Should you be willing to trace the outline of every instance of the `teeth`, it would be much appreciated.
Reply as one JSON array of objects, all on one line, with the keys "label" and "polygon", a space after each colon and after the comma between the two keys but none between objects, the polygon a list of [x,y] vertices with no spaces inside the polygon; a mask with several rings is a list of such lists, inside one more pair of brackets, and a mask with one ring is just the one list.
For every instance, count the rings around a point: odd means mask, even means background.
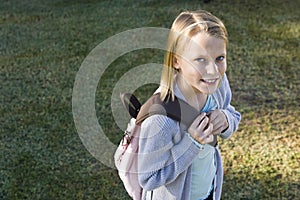
[{"label": "teeth", "polygon": [[216,79],[213,79],[209,80],[204,80],[205,82],[212,83],[216,81]]},{"label": "teeth", "polygon": [[218,77],[211,79],[202,79],[203,81],[209,83],[214,83],[215,82],[220,78]]}]

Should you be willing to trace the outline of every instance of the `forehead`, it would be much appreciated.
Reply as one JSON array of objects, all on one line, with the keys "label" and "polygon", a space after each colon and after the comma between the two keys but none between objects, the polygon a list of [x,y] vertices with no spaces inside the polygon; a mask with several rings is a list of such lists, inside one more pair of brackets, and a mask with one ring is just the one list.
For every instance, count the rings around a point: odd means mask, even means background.
[{"label": "forehead", "polygon": [[211,55],[215,55],[226,54],[226,43],[224,39],[218,38],[210,35],[204,32],[201,32],[191,37],[187,37],[183,40],[181,41],[186,44],[182,44],[183,49],[182,47],[183,52],[181,53],[189,53],[198,54],[200,53],[205,55],[207,54]]}]

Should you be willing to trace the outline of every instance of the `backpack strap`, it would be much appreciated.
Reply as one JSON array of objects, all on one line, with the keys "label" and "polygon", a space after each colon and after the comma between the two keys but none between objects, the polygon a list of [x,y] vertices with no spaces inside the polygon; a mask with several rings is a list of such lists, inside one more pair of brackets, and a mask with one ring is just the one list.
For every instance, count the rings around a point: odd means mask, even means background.
[{"label": "backpack strap", "polygon": [[140,124],[141,123],[147,118],[150,116],[157,114],[161,114],[169,117],[186,125],[189,127],[193,121],[199,114],[199,112],[193,107],[188,104],[184,101],[175,97],[174,101],[169,100],[169,99],[165,101],[162,101],[160,97],[160,93],[156,93],[144,103],[137,116],[136,120],[136,124]]},{"label": "backpack strap", "polygon": [[136,118],[139,112],[142,105],[141,104],[139,101],[133,94],[129,93],[123,93],[119,95],[121,96],[120,97],[123,105],[129,113],[131,117]]},{"label": "backpack strap", "polygon": [[[142,106],[134,95],[129,93],[124,93],[121,97],[123,104],[126,108],[132,117],[136,118],[136,124],[140,125],[145,119],[153,115],[159,114],[167,116],[179,122],[185,124],[188,128],[194,120],[200,113],[200,112],[186,102],[180,99],[175,96],[174,102],[169,99],[168,97],[166,101],[162,101],[160,97],[160,93],[153,94]],[[214,141],[208,144],[212,146],[217,146],[217,136],[214,136]],[[124,99],[126,101],[124,104]]]}]

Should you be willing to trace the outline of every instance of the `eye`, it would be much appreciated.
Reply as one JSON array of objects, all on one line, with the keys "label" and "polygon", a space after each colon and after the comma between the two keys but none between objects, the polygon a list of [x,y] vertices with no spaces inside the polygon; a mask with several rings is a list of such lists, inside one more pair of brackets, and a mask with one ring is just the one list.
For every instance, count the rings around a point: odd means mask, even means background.
[{"label": "eye", "polygon": [[204,58],[199,58],[195,59],[197,62],[205,62],[207,60]]},{"label": "eye", "polygon": [[216,58],[217,63],[218,62],[222,62],[225,58],[225,56],[220,56]]}]

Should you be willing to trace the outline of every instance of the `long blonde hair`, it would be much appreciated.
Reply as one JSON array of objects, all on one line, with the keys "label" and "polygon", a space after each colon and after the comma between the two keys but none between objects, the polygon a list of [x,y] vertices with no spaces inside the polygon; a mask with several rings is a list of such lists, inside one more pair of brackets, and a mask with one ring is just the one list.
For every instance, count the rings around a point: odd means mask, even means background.
[{"label": "long blonde hair", "polygon": [[162,72],[160,86],[161,84],[161,99],[164,100],[170,97],[174,100],[174,77],[177,72],[173,65],[174,63],[175,56],[179,51],[180,49],[185,48],[179,44],[187,43],[186,39],[189,38],[189,39],[195,35],[200,32],[205,32],[212,36],[217,38],[224,39],[227,47],[228,43],[228,36],[227,31],[222,21],[215,16],[208,12],[203,10],[198,11],[187,11],[180,13],[173,23],[169,35],[168,42],[164,60],[164,66]]}]

